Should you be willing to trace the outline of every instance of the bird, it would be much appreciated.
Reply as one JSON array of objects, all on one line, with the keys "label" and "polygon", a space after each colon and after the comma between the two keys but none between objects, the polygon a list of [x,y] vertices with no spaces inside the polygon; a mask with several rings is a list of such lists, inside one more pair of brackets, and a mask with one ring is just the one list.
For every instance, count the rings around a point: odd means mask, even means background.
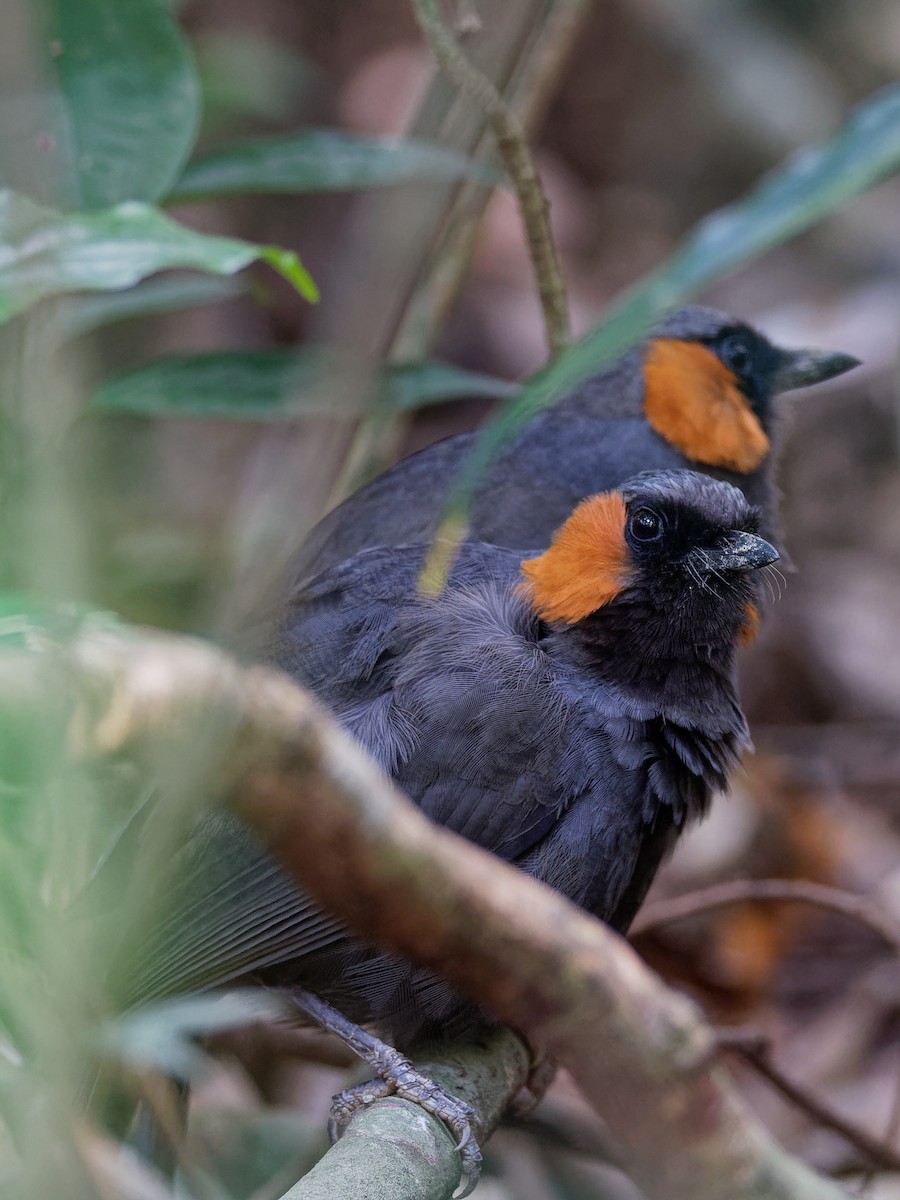
[{"label": "bird", "polygon": [[[483,472],[473,496],[468,517],[468,539],[517,548],[546,547],[553,533],[582,498],[616,487],[642,470],[684,468],[703,471],[738,486],[762,512],[762,531],[782,548],[773,473],[773,447],[778,443],[779,394],[838,376],[859,363],[846,353],[779,349],[751,325],[711,308],[686,306],[656,326],[646,341],[532,420]],[[459,472],[477,442],[477,431],[449,437],[407,457],[348,497],[313,528],[291,570],[295,581],[310,577],[367,547],[430,541],[438,528]]]},{"label": "bird", "polygon": [[[415,585],[428,545],[369,547],[296,588],[286,608],[274,657],[282,668],[312,691],[428,817],[555,889],[620,932],[626,931],[664,856],[684,829],[706,813],[712,793],[723,790],[749,739],[734,680],[736,645],[755,597],[754,572],[777,561],[778,550],[759,534],[760,513],[737,488],[692,471],[644,472],[620,487],[581,501],[545,548],[524,552],[483,542],[464,542],[441,594],[419,595]],[[447,1121],[463,1145],[467,1176],[478,1170],[470,1111],[415,1075],[404,1054],[421,1039],[463,1037],[490,1020],[442,979],[358,939],[305,895],[234,817],[218,813],[191,854],[179,900],[144,961],[151,968],[141,999],[217,986],[245,977],[291,991],[304,1011],[359,1049],[360,1025],[370,1025],[389,1042],[373,1055],[386,1090],[398,1087]],[[357,1102],[351,1091],[337,1104],[344,1120]]]}]

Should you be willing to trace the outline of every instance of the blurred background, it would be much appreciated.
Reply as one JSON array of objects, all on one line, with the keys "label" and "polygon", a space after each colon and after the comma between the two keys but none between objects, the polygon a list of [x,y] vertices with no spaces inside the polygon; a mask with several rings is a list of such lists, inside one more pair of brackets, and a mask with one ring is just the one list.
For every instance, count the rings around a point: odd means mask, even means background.
[{"label": "blurred background", "polygon": [[[272,426],[248,420],[110,415],[90,422],[93,599],[138,622],[214,634],[251,657],[289,556],[328,503],[393,458],[481,422],[495,402],[477,395],[362,425],[345,417],[345,401],[371,383],[365,355],[403,359],[426,352],[484,375],[518,382],[545,360],[542,324],[515,204],[509,192],[494,193],[477,228],[471,209],[471,262],[458,250],[429,275],[442,224],[422,225],[421,212],[446,197],[447,185],[425,181],[374,191],[305,195],[256,195],[172,208],[194,228],[293,247],[311,270],[324,297],[316,308],[303,303],[273,275],[254,269],[214,303],[110,326],[96,334],[81,363],[90,386],[165,356],[231,349],[338,344],[361,356],[354,367],[308,384],[323,393],[308,418]],[[786,442],[780,473],[787,543],[795,565],[742,666],[744,695],[757,751],[707,824],[686,839],[655,885],[653,900],[732,878],[803,878],[872,896],[900,921],[900,477],[897,392],[900,343],[900,181],[894,178],[699,298],[755,323],[776,342],[847,351],[864,361],[851,375],[785,400]],[[684,0],[595,0],[573,6],[519,84],[551,207],[577,334],[596,322],[614,296],[667,257],[699,217],[739,196],[794,148],[829,135],[849,107],[900,72],[900,10],[894,0]],[[875,1137],[896,1140],[900,1119],[900,961],[866,925],[804,905],[745,903],[641,934],[635,942],[654,967],[694,996],[715,1023],[764,1033],[784,1074]],[[186,0],[177,10],[196,52],[206,101],[199,149],[210,151],[245,136],[327,127],[368,134],[400,134],[414,127],[438,141],[448,110],[405,1]],[[594,1121],[563,1077],[529,1129],[503,1130],[491,1143],[482,1200],[635,1199],[634,1187],[598,1159],[603,1144]],[[254,1111],[262,1099],[300,1112],[283,1118],[288,1140],[301,1122],[316,1149],[328,1098],[344,1077],[306,1062],[304,1046],[247,1034],[222,1046],[222,1069],[194,1101],[195,1136],[223,1155],[236,1112]],[[740,1085],[786,1146],[880,1200],[900,1196],[900,1176],[870,1170],[857,1148],[804,1112],[738,1057]],[[515,62],[528,56],[515,5],[458,2],[457,25],[481,30]]]}]

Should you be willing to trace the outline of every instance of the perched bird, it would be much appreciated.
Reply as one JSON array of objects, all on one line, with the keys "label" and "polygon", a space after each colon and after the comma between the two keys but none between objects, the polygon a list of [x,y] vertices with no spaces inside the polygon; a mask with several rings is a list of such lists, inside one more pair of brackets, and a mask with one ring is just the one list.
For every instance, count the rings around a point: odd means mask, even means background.
[{"label": "perched bird", "polygon": [[[581,498],[616,487],[642,470],[692,468],[731,482],[762,510],[762,532],[778,542],[779,534],[772,470],[772,446],[777,437],[777,394],[837,376],[859,363],[843,353],[780,349],[747,324],[709,308],[684,307],[655,328],[645,342],[530,422],[483,474],[473,498],[469,516],[469,539],[520,548],[544,547]],[[365,547],[431,540],[458,474],[477,439],[477,433],[466,433],[443,440],[406,458],[349,497],[315,527],[300,554],[295,577],[301,580],[341,562]]]},{"label": "perched bird", "polygon": [[[428,816],[547,884],[622,932],[627,929],[666,851],[689,822],[704,816],[712,792],[723,788],[748,739],[734,679],[735,648],[755,593],[751,574],[778,559],[777,550],[758,535],[759,515],[738,489],[691,471],[644,472],[620,488],[582,501],[542,553],[525,553],[485,543],[464,543],[444,591],[435,598],[415,594],[426,545],[367,549],[298,588],[284,621],[275,659],[316,693]],[[486,1018],[437,977],[354,938],[337,921],[321,912],[231,818],[218,817],[193,857],[191,881],[157,942],[143,996],[213,986],[248,974],[274,985],[303,987],[305,1010],[322,1019],[322,1000],[334,1006],[327,1027],[347,1032],[348,1022],[371,1023],[403,1050],[422,1037],[461,1035]],[[463,1136],[467,1115],[434,1103],[433,1084],[422,1095]]]}]

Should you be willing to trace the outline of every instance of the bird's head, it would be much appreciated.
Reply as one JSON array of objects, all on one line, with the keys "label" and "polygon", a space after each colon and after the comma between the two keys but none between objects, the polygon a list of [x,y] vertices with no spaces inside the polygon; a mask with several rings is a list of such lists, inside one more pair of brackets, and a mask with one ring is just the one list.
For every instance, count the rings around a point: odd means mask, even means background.
[{"label": "bird's head", "polygon": [[662,657],[671,656],[676,647],[686,651],[711,645],[731,649],[753,618],[758,587],[752,573],[778,560],[778,550],[758,535],[759,513],[736,487],[691,471],[659,471],[640,474],[616,490],[591,497],[581,503],[555,535],[549,550],[522,563],[523,589],[540,618],[555,625],[576,626],[593,619],[627,631],[628,640]]},{"label": "bird's head", "polygon": [[833,378],[858,365],[858,360],[847,354],[808,350],[787,350],[776,347],[752,327],[714,310],[690,305],[657,326],[646,345],[643,356],[644,413],[651,427],[691,461],[744,474],[757,470],[769,453],[774,414],[773,398],[780,393]]}]

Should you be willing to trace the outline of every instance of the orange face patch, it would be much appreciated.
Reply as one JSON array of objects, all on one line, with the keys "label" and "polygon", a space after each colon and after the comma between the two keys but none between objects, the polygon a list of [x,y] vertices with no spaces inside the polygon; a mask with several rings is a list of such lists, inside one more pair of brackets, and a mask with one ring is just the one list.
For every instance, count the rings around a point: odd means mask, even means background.
[{"label": "orange face patch", "polygon": [[746,645],[751,643],[755,640],[761,620],[758,606],[749,601],[744,607],[743,620],[738,636],[738,640],[741,645]]},{"label": "orange face patch", "polygon": [[690,460],[747,474],[758,467],[770,448],[769,440],[730,371],[712,352],[699,344],[671,339],[657,339],[649,344],[644,366],[645,414],[652,428]]},{"label": "orange face patch", "polygon": [[555,535],[551,547],[538,557],[522,562],[523,582],[519,589],[529,596],[537,612],[546,620],[574,623],[583,619],[618,595],[627,583],[632,569],[631,557],[624,537],[626,508],[620,493],[612,492],[591,497],[581,503]]}]

